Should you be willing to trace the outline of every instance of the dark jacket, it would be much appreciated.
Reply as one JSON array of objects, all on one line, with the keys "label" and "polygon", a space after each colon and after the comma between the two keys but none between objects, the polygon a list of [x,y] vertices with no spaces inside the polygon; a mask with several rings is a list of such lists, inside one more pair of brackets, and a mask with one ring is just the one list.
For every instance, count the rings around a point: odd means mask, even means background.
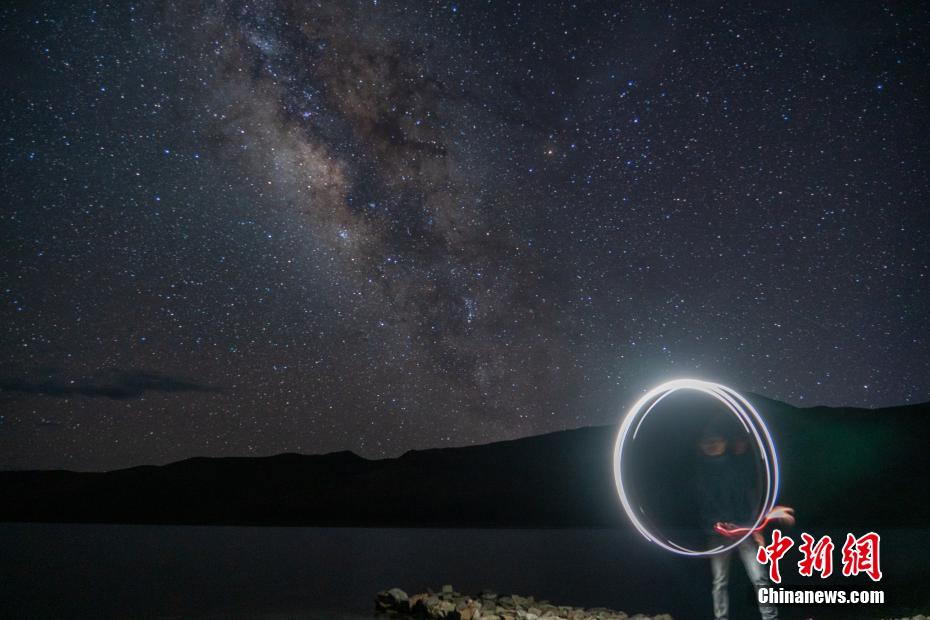
[{"label": "dark jacket", "polygon": [[725,454],[717,457],[699,456],[696,469],[701,527],[712,532],[715,522],[729,522],[737,524],[746,524],[752,519],[745,469],[732,455]]}]

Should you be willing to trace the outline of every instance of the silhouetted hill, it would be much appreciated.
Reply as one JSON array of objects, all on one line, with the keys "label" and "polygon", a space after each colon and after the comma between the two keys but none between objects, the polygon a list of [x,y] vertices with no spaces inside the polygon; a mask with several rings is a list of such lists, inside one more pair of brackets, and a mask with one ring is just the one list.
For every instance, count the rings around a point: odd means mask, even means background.
[{"label": "silhouetted hill", "polygon": [[[194,458],[162,466],[143,466],[103,473],[56,471],[0,472],[0,520],[11,521],[314,525],[473,526],[535,527],[562,526],[627,526],[614,489],[611,458],[616,427],[606,426],[576,429],[478,446],[412,451],[394,459],[368,460],[349,452],[314,455],[285,454],[261,458]],[[780,502],[795,506],[807,524],[847,527],[925,527],[930,520],[926,491],[930,470],[925,444],[930,436],[930,404],[873,410],[818,407],[802,409],[753,395],[773,431],[782,461],[783,484]]]}]

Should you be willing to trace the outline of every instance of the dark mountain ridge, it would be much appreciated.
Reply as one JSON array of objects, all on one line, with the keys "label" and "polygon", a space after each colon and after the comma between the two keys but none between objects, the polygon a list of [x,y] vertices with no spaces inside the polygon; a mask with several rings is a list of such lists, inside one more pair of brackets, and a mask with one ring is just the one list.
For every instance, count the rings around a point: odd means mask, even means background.
[{"label": "dark mountain ridge", "polygon": [[[141,466],[108,472],[30,471],[0,471],[0,520],[11,521],[272,525],[510,527],[624,527],[628,525],[615,491],[611,465],[616,426],[589,427],[476,446],[410,451],[397,458],[369,460],[347,451],[318,455],[283,454],[267,457],[192,458],[162,466]],[[782,487],[779,502],[794,506],[805,523],[828,527],[925,527],[930,520],[925,487],[930,468],[925,445],[930,436],[930,403],[873,410],[817,407],[802,409],[758,396],[751,396],[772,430],[781,460]]]}]

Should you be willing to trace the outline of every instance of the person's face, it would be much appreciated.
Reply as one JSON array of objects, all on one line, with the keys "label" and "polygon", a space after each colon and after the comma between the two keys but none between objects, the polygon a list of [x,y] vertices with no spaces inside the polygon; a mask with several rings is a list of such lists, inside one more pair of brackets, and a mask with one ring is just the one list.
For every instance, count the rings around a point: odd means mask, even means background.
[{"label": "person's face", "polygon": [[727,443],[723,437],[715,437],[703,437],[699,443],[699,448],[704,455],[713,457],[722,455],[726,451]]}]

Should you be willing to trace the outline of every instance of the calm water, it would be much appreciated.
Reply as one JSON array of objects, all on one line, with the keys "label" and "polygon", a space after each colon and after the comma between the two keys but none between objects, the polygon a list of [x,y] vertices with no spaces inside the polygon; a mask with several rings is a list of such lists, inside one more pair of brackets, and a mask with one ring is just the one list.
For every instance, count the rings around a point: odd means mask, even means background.
[{"label": "calm water", "polygon": [[[315,620],[369,620],[375,591],[395,585],[411,592],[450,583],[465,593],[489,588],[501,593],[530,594],[560,604],[613,607],[632,613],[672,612],[678,618],[707,617],[709,572],[706,561],[677,557],[661,551],[626,532],[611,530],[483,530],[316,528],[277,528],[36,524],[0,524],[0,617],[22,618],[65,617],[124,618],[309,618]],[[885,533],[882,560],[888,588],[902,571],[897,567],[920,560],[917,555],[930,548],[930,535],[927,531],[897,535],[904,542],[897,544]],[[749,593],[740,571],[733,570],[735,608],[749,610]],[[896,585],[927,591],[926,571],[923,578],[899,578]],[[800,615],[796,610],[785,617],[826,617],[825,613]],[[914,557],[902,555],[907,548]]]}]

